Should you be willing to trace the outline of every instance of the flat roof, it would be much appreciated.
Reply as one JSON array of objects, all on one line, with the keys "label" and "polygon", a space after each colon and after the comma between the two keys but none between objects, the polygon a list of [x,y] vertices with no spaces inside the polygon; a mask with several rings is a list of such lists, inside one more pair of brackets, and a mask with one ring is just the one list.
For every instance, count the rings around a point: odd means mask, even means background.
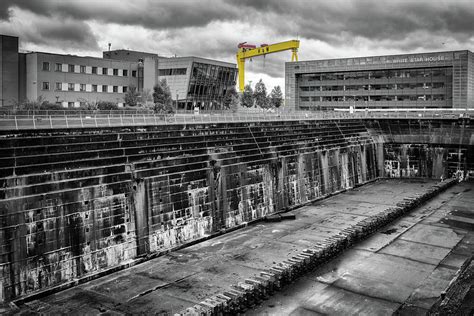
[{"label": "flat roof", "polygon": [[472,54],[472,52],[468,50],[457,50],[453,51],[446,51],[430,52],[408,53],[401,54],[383,55],[356,56],[346,57],[334,58],[324,59],[304,60],[293,62],[285,62],[288,63],[302,63],[307,62],[326,61],[354,59],[369,58],[374,58],[372,59],[381,58],[402,58],[408,56],[413,56],[434,55],[438,54],[437,55],[441,54],[445,55],[447,54],[462,53],[468,52]]},{"label": "flat roof", "polygon": [[[236,64],[228,62],[212,59],[200,57],[192,56],[174,57],[164,58],[160,56],[159,60],[165,61],[171,63],[175,61],[180,62],[178,61],[187,62],[198,62],[217,65],[220,65],[225,67],[236,68],[237,66]],[[160,61],[159,64],[160,66]]]},{"label": "flat roof", "polygon": [[137,62],[132,61],[117,59],[105,58],[101,57],[89,56],[82,56],[70,54],[64,54],[47,52],[31,51],[27,51],[29,52],[24,52],[24,54],[40,54],[47,55],[60,56],[67,57],[84,58],[95,59],[100,60],[120,62],[133,63],[139,63]]}]

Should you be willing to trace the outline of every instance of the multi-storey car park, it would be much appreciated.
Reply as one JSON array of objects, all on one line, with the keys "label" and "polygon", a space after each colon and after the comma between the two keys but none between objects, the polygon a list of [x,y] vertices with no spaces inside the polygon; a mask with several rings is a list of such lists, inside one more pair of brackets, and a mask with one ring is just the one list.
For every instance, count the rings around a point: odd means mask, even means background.
[{"label": "multi-storey car park", "polygon": [[473,53],[467,50],[457,51],[384,56],[349,58],[288,62],[285,70],[286,104],[291,108],[303,110],[321,110],[356,107],[354,108],[465,108],[474,106],[474,80]]}]

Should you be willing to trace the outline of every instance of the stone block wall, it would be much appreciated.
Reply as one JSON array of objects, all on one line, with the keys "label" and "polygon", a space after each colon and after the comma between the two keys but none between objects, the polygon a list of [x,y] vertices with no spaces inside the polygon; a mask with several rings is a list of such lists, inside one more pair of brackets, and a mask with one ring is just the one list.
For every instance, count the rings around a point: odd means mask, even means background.
[{"label": "stone block wall", "polygon": [[168,251],[280,211],[288,209],[380,177],[383,171],[383,144],[373,139],[361,121],[288,121],[281,122],[237,123],[155,126],[135,128],[102,128],[11,132],[0,135],[0,301],[9,301],[117,267],[141,257]]}]

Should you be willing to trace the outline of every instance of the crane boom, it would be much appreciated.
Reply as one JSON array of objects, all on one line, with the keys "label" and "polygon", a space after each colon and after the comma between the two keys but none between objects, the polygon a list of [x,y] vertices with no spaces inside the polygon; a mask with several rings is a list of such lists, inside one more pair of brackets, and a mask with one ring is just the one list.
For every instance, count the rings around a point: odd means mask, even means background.
[{"label": "crane boom", "polygon": [[275,53],[287,50],[292,50],[292,56],[291,61],[298,61],[297,51],[299,47],[299,40],[292,40],[273,44],[264,44],[260,47],[252,48],[240,47],[236,55],[239,73],[239,89],[242,93],[244,91],[245,81],[245,60],[249,58],[268,54]]}]

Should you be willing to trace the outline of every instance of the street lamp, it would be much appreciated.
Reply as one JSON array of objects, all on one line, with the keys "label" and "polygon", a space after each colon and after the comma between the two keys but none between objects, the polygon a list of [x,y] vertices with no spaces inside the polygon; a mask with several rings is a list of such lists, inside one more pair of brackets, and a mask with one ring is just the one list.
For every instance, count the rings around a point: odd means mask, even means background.
[{"label": "street lamp", "polygon": [[178,103],[179,95],[177,90],[176,93],[176,109],[175,113],[178,113]]}]

